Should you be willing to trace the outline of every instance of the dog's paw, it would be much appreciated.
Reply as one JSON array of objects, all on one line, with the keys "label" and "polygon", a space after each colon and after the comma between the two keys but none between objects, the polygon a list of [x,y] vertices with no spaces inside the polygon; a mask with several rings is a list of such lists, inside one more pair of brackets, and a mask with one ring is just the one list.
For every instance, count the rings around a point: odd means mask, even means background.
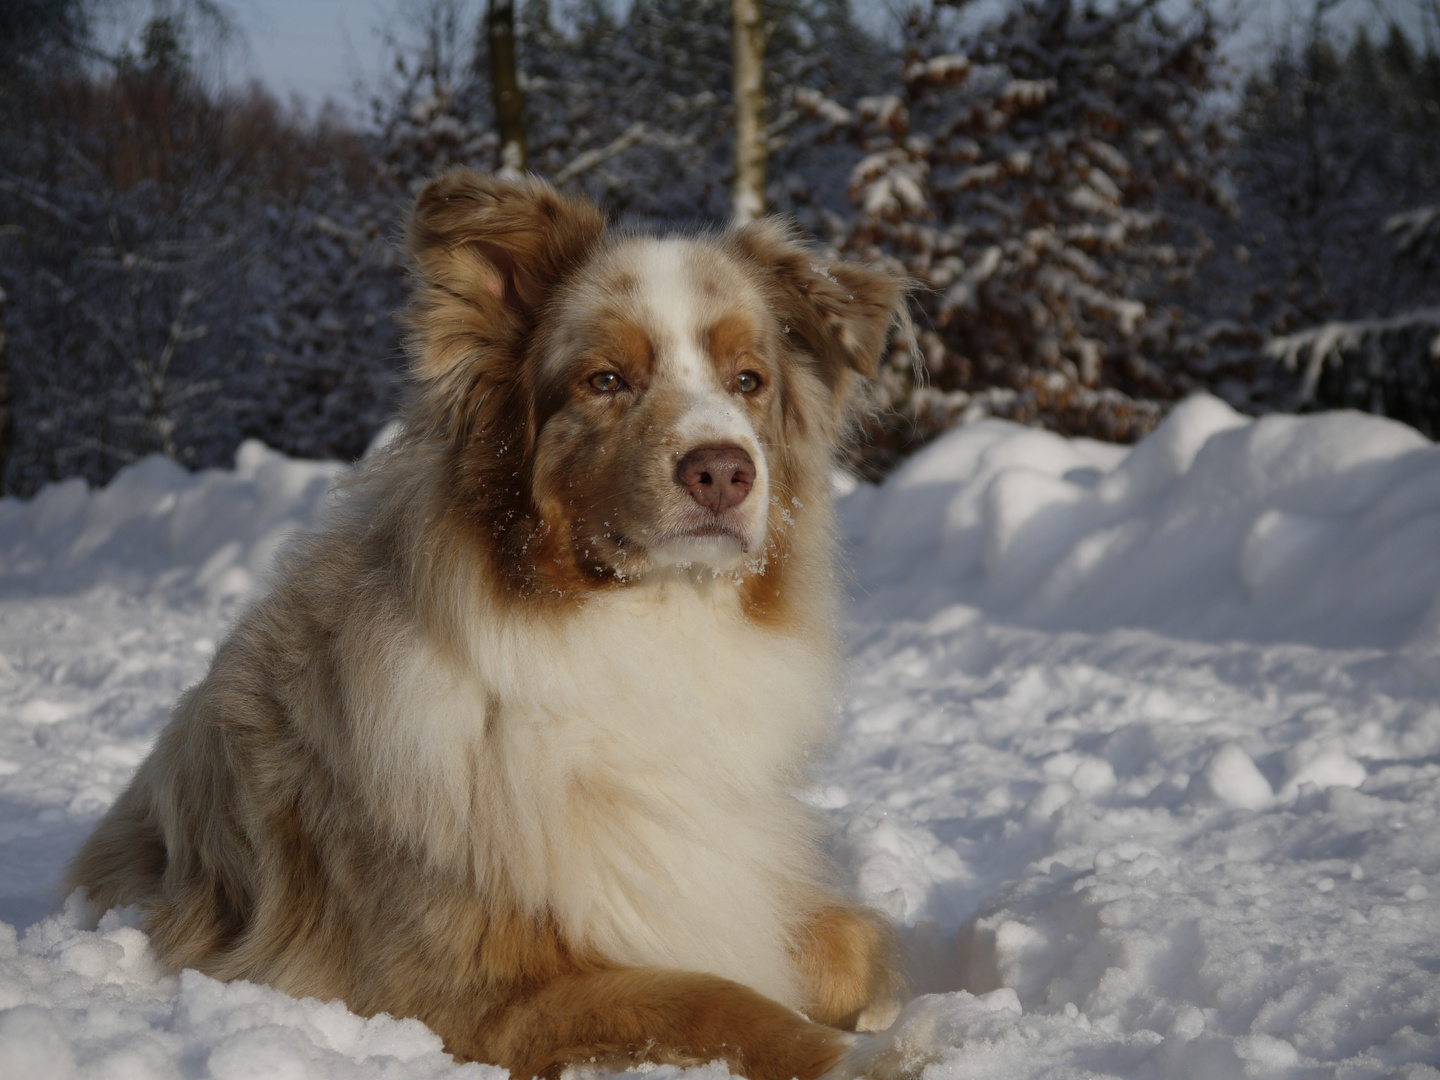
[{"label": "dog's paw", "polygon": [[899,1017],[902,1003],[898,998],[888,997],[865,1006],[856,1018],[853,1030],[863,1033],[871,1033],[880,1032],[891,1027]]},{"label": "dog's paw", "polygon": [[955,1043],[944,1034],[948,1015],[943,995],[926,995],[911,1001],[885,1030],[851,1035],[845,1055],[819,1080],[917,1080],[927,1065],[940,1060]]}]

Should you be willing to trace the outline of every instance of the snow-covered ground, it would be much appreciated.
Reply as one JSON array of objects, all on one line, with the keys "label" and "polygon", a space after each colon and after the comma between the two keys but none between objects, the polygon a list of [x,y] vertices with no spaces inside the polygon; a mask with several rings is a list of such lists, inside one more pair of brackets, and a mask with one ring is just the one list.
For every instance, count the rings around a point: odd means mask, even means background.
[{"label": "snow-covered ground", "polygon": [[[909,1019],[905,1039],[944,1049],[926,1079],[1085,1077],[1440,1077],[1440,449],[1406,427],[1353,413],[1248,421],[1205,397],[1190,400],[1133,451],[987,421],[952,434],[910,462],[881,489],[859,488],[841,501],[852,583],[852,680],[832,755],[817,767],[812,797],[837,824],[839,852],[867,897],[903,927],[913,989],[934,995]],[[71,482],[0,510],[0,1078],[485,1077],[497,1070],[455,1065],[417,1022],[355,1018],[339,1004],[292,1000],[263,987],[157,974],[131,914],[113,912],[94,930],[52,890],[64,861],[139,761],[180,688],[193,681],[287,530],[313,522],[337,466],[293,462],[251,443],[233,471],[189,475],[158,459],[133,466],[102,492]]]}]

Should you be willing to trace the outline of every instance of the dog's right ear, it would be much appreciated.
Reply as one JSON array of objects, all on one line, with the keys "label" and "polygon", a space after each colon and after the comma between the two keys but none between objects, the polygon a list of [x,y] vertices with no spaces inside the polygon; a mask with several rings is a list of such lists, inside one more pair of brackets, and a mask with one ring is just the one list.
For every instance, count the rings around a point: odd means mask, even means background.
[{"label": "dog's right ear", "polygon": [[537,312],[557,284],[586,259],[602,236],[605,219],[589,201],[564,196],[538,179],[506,180],[457,168],[427,183],[409,220],[407,246],[418,284],[409,315],[413,369],[421,379],[443,378],[465,362],[497,347],[514,347],[533,326]]}]

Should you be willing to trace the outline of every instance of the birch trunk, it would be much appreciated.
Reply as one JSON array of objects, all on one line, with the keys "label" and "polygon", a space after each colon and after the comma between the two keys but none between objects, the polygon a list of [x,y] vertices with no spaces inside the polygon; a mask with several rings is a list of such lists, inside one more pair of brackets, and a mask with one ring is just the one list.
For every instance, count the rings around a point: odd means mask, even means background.
[{"label": "birch trunk", "polygon": [[764,113],[764,29],[760,0],[732,0],[732,32],[736,145],[732,213],[734,224],[746,224],[764,213],[765,170],[767,154]]},{"label": "birch trunk", "polygon": [[497,173],[502,176],[518,177],[528,166],[523,96],[519,81],[515,41],[515,0],[490,0],[486,21],[492,93],[500,146]]}]

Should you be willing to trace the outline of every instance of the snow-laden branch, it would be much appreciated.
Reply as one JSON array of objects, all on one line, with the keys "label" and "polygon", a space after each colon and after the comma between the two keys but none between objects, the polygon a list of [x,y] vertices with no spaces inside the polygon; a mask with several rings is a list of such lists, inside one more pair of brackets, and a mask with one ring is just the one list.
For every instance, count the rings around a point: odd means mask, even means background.
[{"label": "snow-laden branch", "polygon": [[553,176],[551,181],[557,186],[562,186],[586,172],[617,156],[645,138],[648,132],[648,126],[643,122],[634,122],[622,133],[605,146],[586,151],[576,157]]},{"label": "snow-laden branch", "polygon": [[1270,340],[1263,350],[1267,358],[1279,362],[1288,370],[1298,370],[1303,359],[1304,365],[1300,396],[1302,402],[1311,402],[1321,373],[1326,363],[1339,363],[1346,352],[1356,350],[1367,340],[1378,341],[1387,335],[1418,332],[1431,335],[1427,349],[1430,360],[1440,362],[1440,307],[1416,310],[1387,318],[1332,322]]},{"label": "snow-laden branch", "polygon": [[1420,207],[1389,217],[1384,223],[1385,232],[1395,237],[1396,255],[1408,258],[1418,263],[1440,262],[1440,204]]}]

